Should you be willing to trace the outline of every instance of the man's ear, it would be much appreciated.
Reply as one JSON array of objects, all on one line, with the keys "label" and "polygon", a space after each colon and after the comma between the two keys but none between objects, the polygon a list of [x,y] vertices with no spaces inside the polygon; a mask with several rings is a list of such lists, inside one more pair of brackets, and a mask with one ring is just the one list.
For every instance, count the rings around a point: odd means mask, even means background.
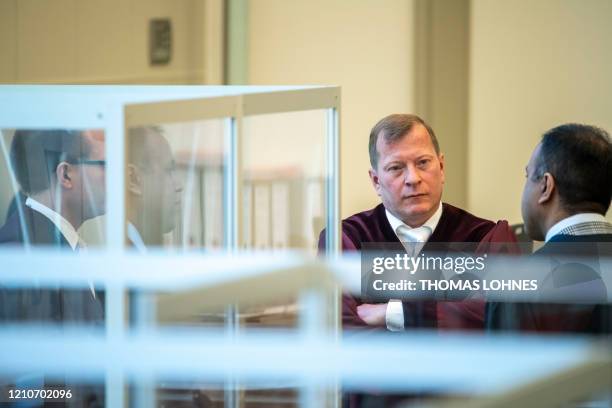
[{"label": "man's ear", "polygon": [[128,191],[138,196],[142,195],[142,175],[139,168],[133,164],[128,164],[127,167],[128,174],[127,183],[127,187]]},{"label": "man's ear", "polygon": [[444,165],[445,167],[445,158],[443,153],[440,153],[438,157],[440,165],[441,177],[442,184],[444,184],[445,180]]},{"label": "man's ear", "polygon": [[73,184],[75,173],[75,168],[70,164],[64,161],[65,162],[60,162],[56,168],[56,176],[58,184],[63,188],[68,189],[72,189],[74,184]]},{"label": "man's ear", "polygon": [[368,172],[370,179],[375,190],[378,195],[380,196],[380,192],[379,191],[380,189],[379,178],[375,169],[370,168]]},{"label": "man's ear", "polygon": [[543,204],[548,202],[552,199],[556,186],[554,178],[551,173],[545,172],[540,181],[540,195],[538,199],[538,204]]}]

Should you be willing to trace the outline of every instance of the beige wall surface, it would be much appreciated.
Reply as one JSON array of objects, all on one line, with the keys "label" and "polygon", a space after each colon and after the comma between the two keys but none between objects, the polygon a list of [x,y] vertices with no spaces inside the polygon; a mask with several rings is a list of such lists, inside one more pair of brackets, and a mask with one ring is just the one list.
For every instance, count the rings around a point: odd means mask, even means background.
[{"label": "beige wall surface", "polygon": [[[217,0],[179,0],[0,0],[0,83],[147,83],[151,84],[200,83],[204,80],[219,82],[215,71],[219,71],[211,61],[207,61],[206,67],[210,72],[204,72],[204,51],[218,46],[220,39],[216,42],[211,38],[204,42],[204,20],[213,18],[215,13],[207,13],[206,6],[219,8]],[[169,17],[172,25],[173,46],[171,63],[163,66],[150,66],[148,62],[149,42],[149,19]],[[13,194],[8,178],[5,164],[0,167],[0,224],[4,219],[4,215]],[[206,33],[212,33],[214,28],[210,23]]]},{"label": "beige wall surface", "polygon": [[[612,46],[612,2],[605,0],[549,0],[533,1],[472,0],[469,33],[469,126],[467,146],[453,136],[457,121],[447,119],[436,126],[449,161],[467,149],[467,160],[453,170],[453,175],[467,184],[467,209],[485,217],[520,222],[520,197],[525,163],[543,131],[568,120],[592,123],[612,131]],[[247,47],[249,84],[330,84],[342,86],[341,159],[342,217],[369,208],[379,202],[368,180],[367,136],[373,123],[390,112],[410,112],[416,109],[414,76],[418,61],[415,57],[415,1],[393,0],[256,0],[248,2]],[[1,0],[0,11],[0,82],[174,83],[221,82],[221,0]],[[148,19],[156,17],[170,17],[174,28],[173,62],[167,67],[148,67]],[[287,127],[287,137],[306,146],[311,142],[306,126]],[[448,84],[440,82],[428,97],[439,99],[445,110],[450,101]],[[447,187],[447,200],[458,185],[457,180]],[[435,2],[448,8],[457,3]],[[433,68],[444,70],[444,63]],[[467,164],[467,178],[463,173]]]},{"label": "beige wall surface", "polygon": [[[367,146],[370,128],[382,117],[393,112],[409,112],[413,107],[413,33],[412,29],[413,2],[400,0],[339,0],[331,2],[324,0],[301,1],[291,0],[257,0],[249,3],[248,38],[248,72],[250,84],[329,84],[342,86],[341,139],[341,213],[342,217],[370,208],[379,202],[370,184],[367,172],[369,165]],[[287,130],[286,137],[306,146],[310,143],[308,135],[298,126]]]},{"label": "beige wall surface", "polygon": [[415,35],[415,113],[422,116],[433,128],[439,141],[441,150],[445,155],[445,181],[443,201],[466,209],[468,182],[467,176],[468,88],[469,62],[469,34],[470,0],[416,0]]},{"label": "beige wall surface", "polygon": [[[201,83],[204,77],[203,66],[204,38],[203,34],[204,4],[202,0],[86,0],[1,0],[0,5],[0,82],[5,83],[161,83]],[[150,66],[148,61],[149,43],[149,19],[162,17],[171,18],[173,45],[171,63],[161,66]]]},{"label": "beige wall surface", "polygon": [[520,197],[524,180],[524,168],[542,133],[552,127],[567,122],[581,122],[598,125],[612,132],[612,24],[612,2],[605,0],[556,0],[534,1],[472,0],[471,45],[469,160],[469,208],[480,216],[497,219],[504,218],[512,222],[520,222]]}]

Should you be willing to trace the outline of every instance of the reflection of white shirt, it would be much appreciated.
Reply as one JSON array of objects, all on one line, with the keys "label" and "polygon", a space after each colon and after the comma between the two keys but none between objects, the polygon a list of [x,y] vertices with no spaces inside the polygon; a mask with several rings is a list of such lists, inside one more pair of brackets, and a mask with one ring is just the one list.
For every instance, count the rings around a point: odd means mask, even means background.
[{"label": "reflection of white shirt", "polygon": [[127,229],[127,235],[128,239],[139,252],[144,253],[148,251],[141,236],[139,232],[134,225],[130,222],[128,222]]},{"label": "reflection of white shirt", "polygon": [[58,213],[34,199],[30,197],[25,200],[25,205],[44,216],[52,222],[69,244],[73,250],[76,249],[79,240],[79,236],[77,232],[70,222],[69,222]]},{"label": "reflection of white shirt", "polygon": [[[437,210],[422,226],[415,228],[410,227],[392,214],[387,210],[385,210],[387,218],[394,232],[402,244],[406,247],[405,242],[421,242],[425,243],[429,238],[439,223],[442,213],[442,203],[440,202]],[[399,300],[392,300],[388,301],[385,317],[387,329],[393,331],[400,331],[404,329],[404,316],[402,302]],[[423,230],[423,229],[427,230],[425,236],[421,231],[412,235],[410,231]],[[412,256],[416,256],[424,246],[420,246]],[[424,240],[421,238],[424,236],[428,237]]]},{"label": "reflection of white shirt", "polygon": [[[70,222],[69,222],[58,213],[36,200],[30,197],[25,200],[25,205],[49,219],[52,222],[69,244],[73,250],[77,250],[77,244],[81,250],[85,250],[86,246],[75,229]],[[92,282],[89,282],[89,287],[94,299],[96,298],[94,287]]]},{"label": "reflection of white shirt", "polygon": [[600,222],[605,223],[607,222],[604,216],[600,214],[596,213],[580,213],[566,218],[558,222],[551,227],[547,232],[545,238],[545,242],[547,242],[554,236],[558,234],[563,230],[569,227],[579,224],[590,222]]}]

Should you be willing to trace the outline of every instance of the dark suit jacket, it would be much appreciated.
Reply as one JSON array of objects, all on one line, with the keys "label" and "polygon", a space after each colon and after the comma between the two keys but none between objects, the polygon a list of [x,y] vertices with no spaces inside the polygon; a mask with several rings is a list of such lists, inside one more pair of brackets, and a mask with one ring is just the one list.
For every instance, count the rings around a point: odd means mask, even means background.
[{"label": "dark suit jacket", "polygon": [[[102,326],[104,316],[103,293],[97,291],[95,300],[89,290],[57,290],[33,288],[14,290],[0,287],[0,322],[17,322],[21,321],[40,322],[77,322]],[[43,246],[66,250],[72,249],[62,234],[47,217],[23,205],[23,223],[18,211],[14,212],[0,229],[0,245],[25,245],[27,233],[30,245]]]},{"label": "dark suit jacket", "polygon": [[[104,318],[104,301],[103,292],[97,291],[95,300],[90,290],[25,288],[21,289],[5,288],[0,283],[0,324],[7,324],[24,322],[48,324],[63,324],[76,323],[89,326],[96,329],[103,330]],[[24,205],[22,219],[18,211],[13,212],[0,229],[0,245],[24,245],[28,236],[30,245],[39,247],[44,246],[71,251],[71,247],[61,233],[48,218]],[[104,387],[88,386],[73,386],[55,378],[51,381],[45,381],[46,386],[53,386],[72,390],[73,398],[65,403],[49,403],[44,406],[91,407],[104,407]]]},{"label": "dark suit jacket", "polygon": [[68,249],[71,247],[61,233],[51,221],[46,217],[38,212],[22,204],[23,215],[22,219],[18,210],[13,210],[8,217],[5,224],[0,229],[0,244],[26,245],[26,233],[29,244],[38,246],[42,245]]},{"label": "dark suit jacket", "polygon": [[[373,242],[400,243],[387,218],[384,205],[381,204],[370,210],[356,214],[342,221],[342,251],[360,250],[363,243]],[[446,242],[480,242],[497,226],[494,222],[477,217],[459,208],[443,202],[443,211],[438,224],[429,239],[427,243]],[[441,316],[443,312],[440,308],[441,303],[432,301],[403,302],[405,327],[439,327],[439,320],[449,321],[453,319]],[[361,299],[344,293],[342,301],[343,325],[347,327],[366,327],[365,323],[358,316],[356,310],[358,305],[362,303]],[[471,328],[477,327],[482,328],[484,324],[484,306],[480,306],[480,310],[475,314],[470,310],[457,311],[461,314],[465,311],[463,323]],[[319,237],[319,250],[323,251],[325,247],[325,235],[324,230]],[[506,222],[505,227],[508,232],[505,236],[511,236]]]},{"label": "dark suit jacket", "polygon": [[[600,256],[610,256],[610,253],[604,254],[600,253],[601,247],[594,244],[612,242],[612,234],[592,234],[590,235],[556,235],[546,244],[532,255],[550,260],[551,266],[550,282],[555,281],[555,285],[563,285],[564,280],[573,284],[587,282],[591,283],[590,288],[594,301],[601,300],[601,304],[525,303],[494,303],[488,306],[487,315],[487,327],[491,330],[513,330],[543,332],[596,334],[605,335],[612,334],[612,311],[605,298],[606,289],[603,281],[599,280],[595,270],[598,266]],[[557,245],[570,243],[574,245]]]}]

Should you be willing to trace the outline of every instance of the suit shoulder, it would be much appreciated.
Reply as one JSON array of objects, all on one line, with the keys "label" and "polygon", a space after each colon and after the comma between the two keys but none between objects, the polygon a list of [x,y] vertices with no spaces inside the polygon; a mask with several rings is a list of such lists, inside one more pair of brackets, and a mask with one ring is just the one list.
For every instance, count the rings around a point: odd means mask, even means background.
[{"label": "suit shoulder", "polygon": [[357,213],[343,220],[342,225],[343,240],[348,239],[354,243],[356,248],[360,248],[362,242],[387,242],[394,239],[395,235],[392,231],[385,214],[384,204],[380,204],[372,209]]},{"label": "suit shoulder", "polygon": [[353,227],[358,228],[358,227],[370,224],[374,222],[375,216],[375,212],[377,207],[370,209],[362,212],[356,213],[342,220],[342,228],[349,228]]},{"label": "suit shoulder", "polygon": [[444,202],[444,206],[448,208],[449,212],[458,218],[462,218],[463,222],[477,224],[484,224],[492,226],[495,224],[492,220],[485,219],[477,216],[463,209],[451,205]]},{"label": "suit shoulder", "polygon": [[[341,225],[341,242],[343,250],[360,250],[363,242],[386,242],[393,238],[393,234],[386,218],[384,206],[381,204],[372,209],[354,214],[342,220]],[[325,247],[325,228],[319,236],[319,250]]]},{"label": "suit shoulder", "polygon": [[480,242],[485,236],[485,235],[495,227],[496,223],[490,220],[479,217],[463,209],[444,203],[443,206],[443,215],[445,224],[454,230],[462,234],[461,240],[468,242]]},{"label": "suit shoulder", "polygon": [[18,217],[16,213],[14,213],[8,217],[4,225],[0,226],[0,244],[17,243],[22,241],[22,237],[20,225]]}]

